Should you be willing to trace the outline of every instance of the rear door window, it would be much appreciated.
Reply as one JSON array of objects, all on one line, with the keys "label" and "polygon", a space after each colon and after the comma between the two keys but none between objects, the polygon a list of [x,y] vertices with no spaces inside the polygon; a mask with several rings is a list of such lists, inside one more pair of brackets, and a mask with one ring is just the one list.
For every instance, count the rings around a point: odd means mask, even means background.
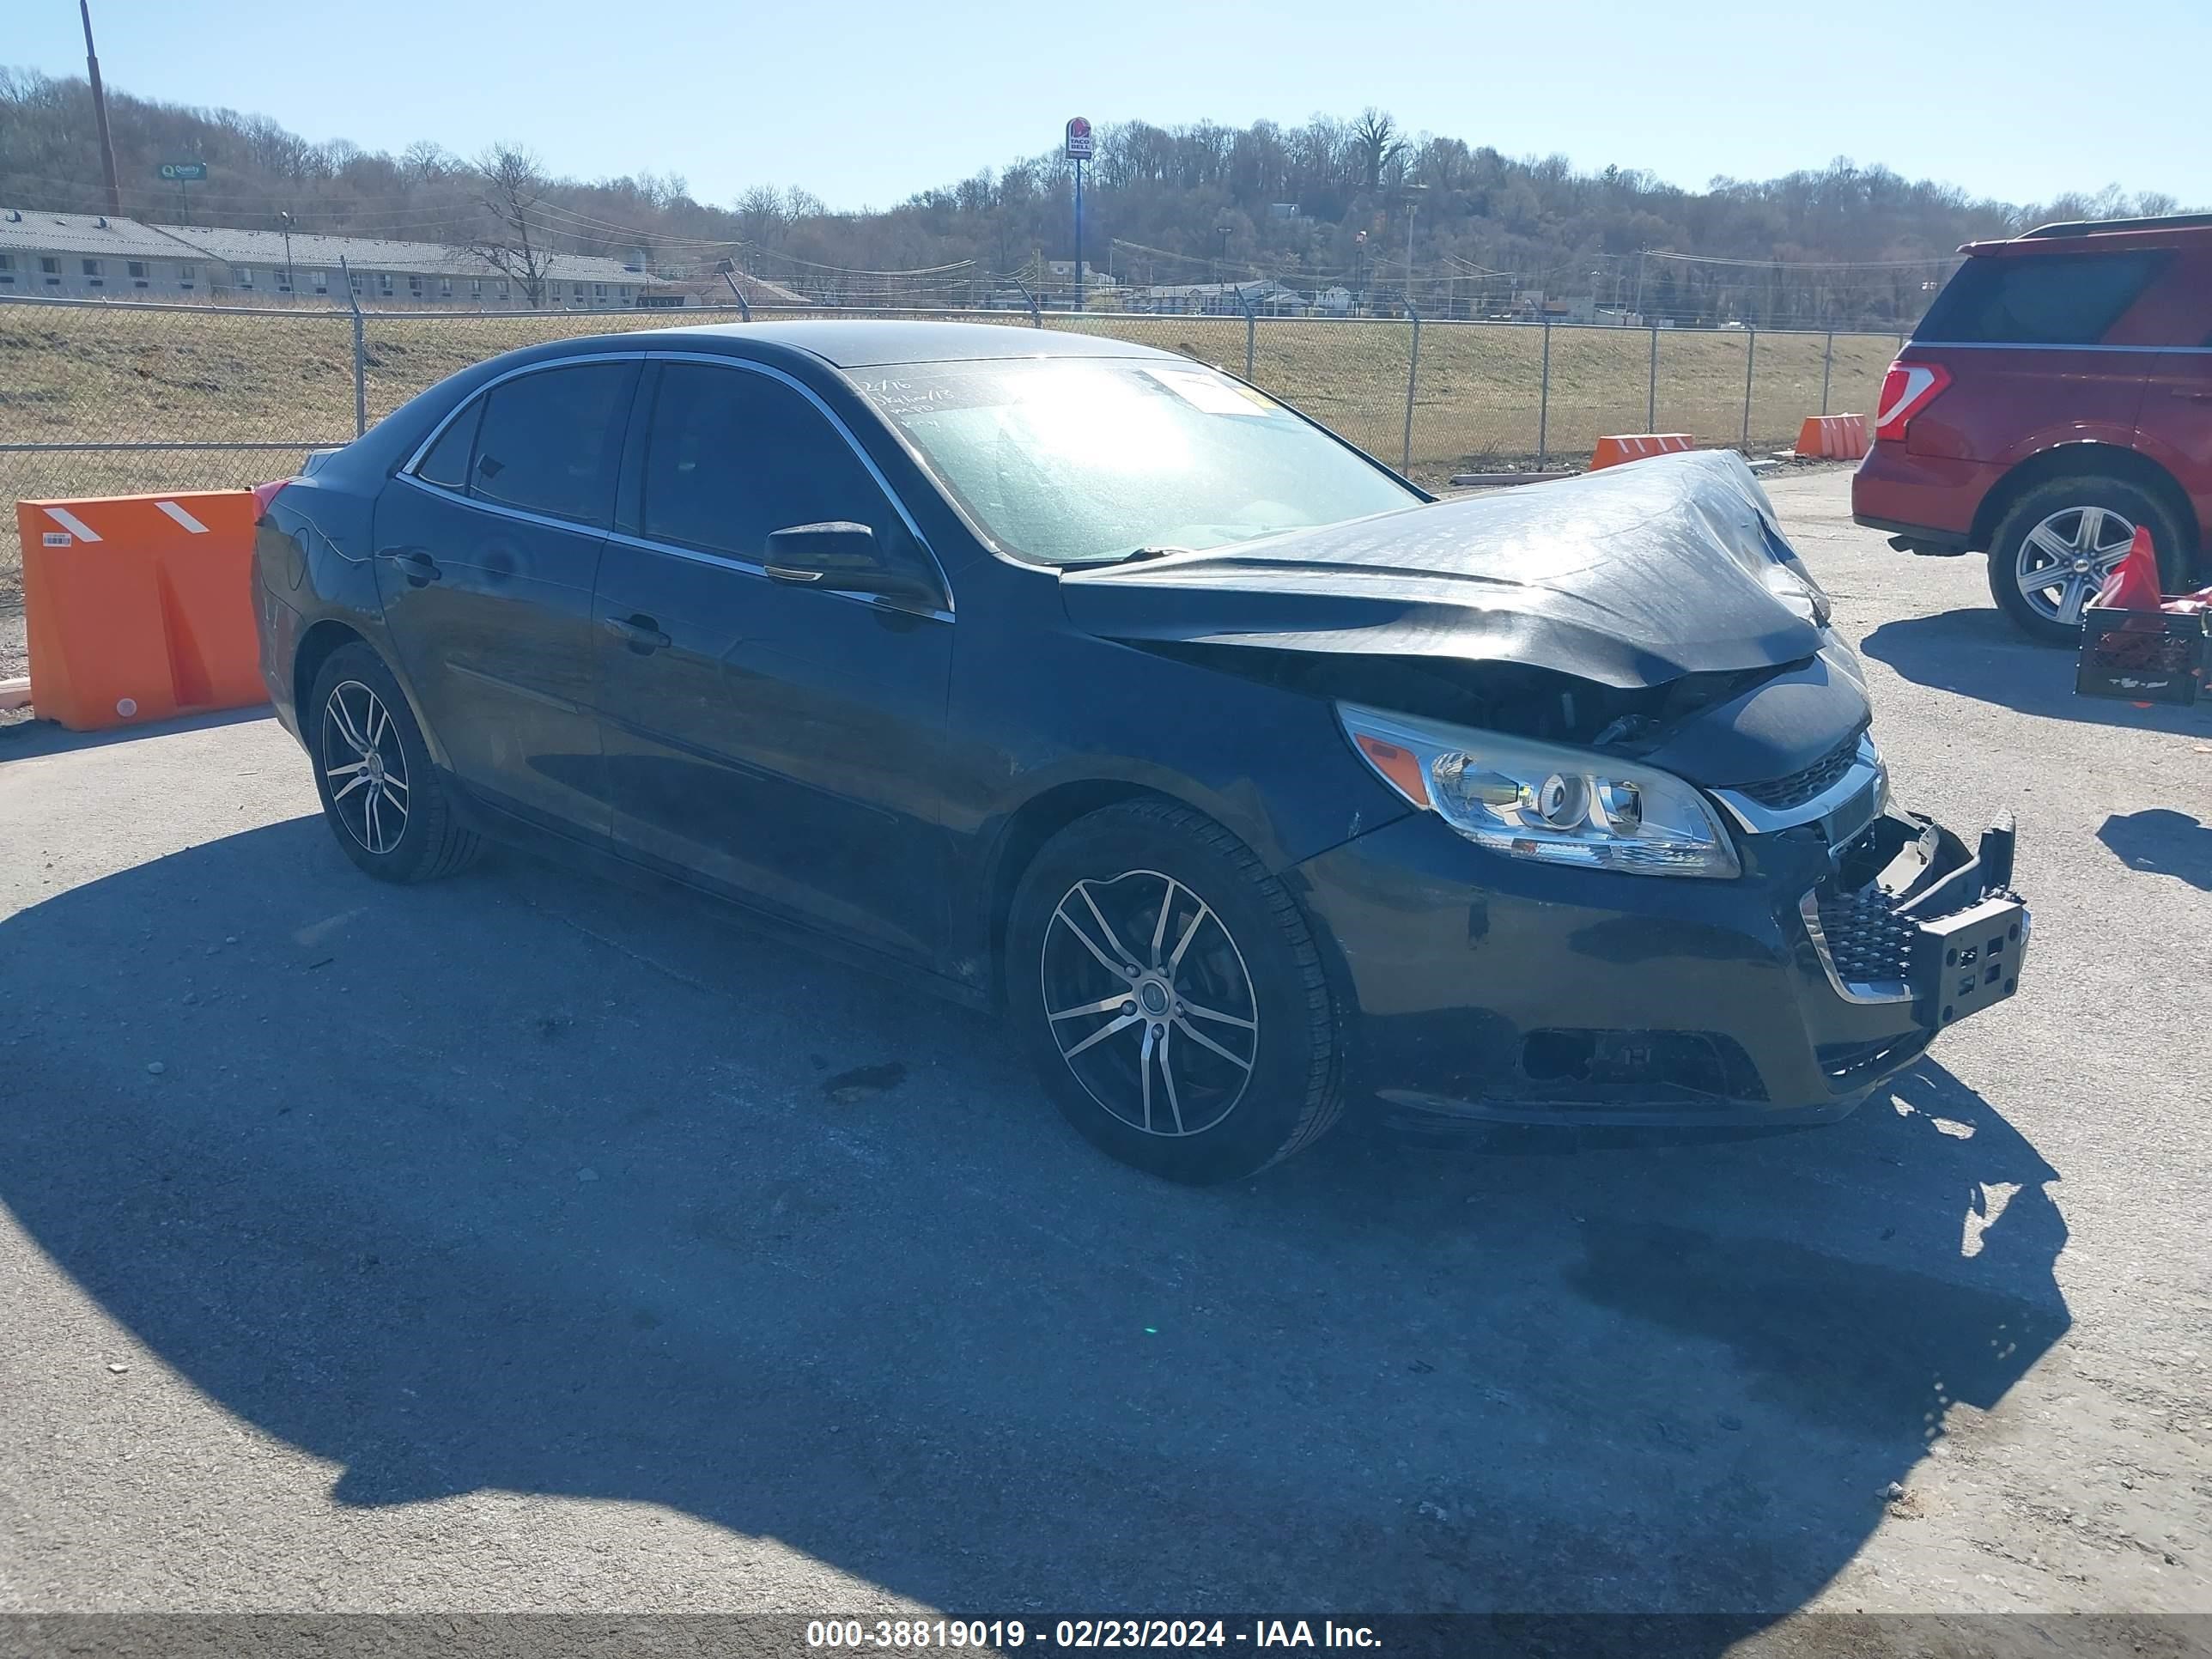
[{"label": "rear door window", "polygon": [[523,375],[494,387],[486,395],[469,477],[469,493],[478,500],[599,527],[609,524],[637,363],[622,360],[568,366]]},{"label": "rear door window", "polygon": [[2159,251],[2136,252],[1969,258],[1933,304],[1912,337],[1921,343],[2094,345],[2140,296],[2168,256]]},{"label": "rear door window", "polygon": [[451,422],[416,469],[417,477],[453,489],[465,489],[474,442],[483,407],[483,398],[476,398]]},{"label": "rear door window", "polygon": [[669,362],[662,368],[646,443],[639,524],[644,538],[709,551],[755,565],[764,563],[767,537],[776,530],[836,520],[866,524],[874,531],[881,556],[934,582],[934,571],[886,495],[837,428],[804,396],[773,377],[745,369],[688,362]]}]

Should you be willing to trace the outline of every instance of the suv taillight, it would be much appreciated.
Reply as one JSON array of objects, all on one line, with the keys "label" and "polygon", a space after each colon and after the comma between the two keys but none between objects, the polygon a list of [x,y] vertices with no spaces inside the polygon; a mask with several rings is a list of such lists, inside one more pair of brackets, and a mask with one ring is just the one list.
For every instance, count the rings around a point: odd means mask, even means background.
[{"label": "suv taillight", "polygon": [[257,525],[265,519],[277,494],[294,480],[288,478],[262,483],[253,486],[251,492],[255,502],[253,520]]},{"label": "suv taillight", "polygon": [[1951,384],[1952,375],[1938,364],[1893,362],[1887,373],[1879,399],[1875,435],[1877,441],[1902,441],[1911,420],[1923,410]]}]

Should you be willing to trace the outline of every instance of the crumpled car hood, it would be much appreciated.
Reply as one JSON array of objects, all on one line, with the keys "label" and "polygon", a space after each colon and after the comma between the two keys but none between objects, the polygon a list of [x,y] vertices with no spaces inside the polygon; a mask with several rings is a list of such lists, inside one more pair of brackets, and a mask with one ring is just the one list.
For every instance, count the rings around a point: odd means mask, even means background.
[{"label": "crumpled car hood", "polygon": [[1784,564],[1811,586],[1753,474],[1735,452],[1695,452],[1643,460],[1568,481],[1522,487],[1198,552],[1062,573],[1060,585],[1070,622],[1088,633],[1123,641],[1243,646],[1317,653],[1395,655],[1528,664],[1625,690],[1657,686],[1686,675],[1740,672],[1803,661],[1821,648],[1820,630],[1765,586],[1768,568]]}]

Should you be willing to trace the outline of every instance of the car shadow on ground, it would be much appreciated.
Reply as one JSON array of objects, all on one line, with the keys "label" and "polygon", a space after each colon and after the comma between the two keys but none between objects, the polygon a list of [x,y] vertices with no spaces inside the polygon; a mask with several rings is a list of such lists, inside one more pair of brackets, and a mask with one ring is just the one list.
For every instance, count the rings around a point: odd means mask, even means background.
[{"label": "car shadow on ground", "polygon": [[2110,816],[2097,831],[2098,838],[2131,869],[2174,878],[2201,890],[2212,891],[2212,828],[2185,812],[2164,807]]},{"label": "car shadow on ground", "polygon": [[2050,718],[2183,733],[2212,734],[2212,709],[2161,706],[2142,708],[2124,702],[2076,695],[2075,651],[2028,641],[1994,608],[1967,608],[1884,622],[1863,637],[1859,649],[1917,684],[2025,713]]},{"label": "car shadow on ground", "polygon": [[2046,1162],[1992,1103],[1932,1062],[1840,1126],[1726,1145],[1532,1156],[1419,1145],[1361,1126],[1255,1182],[1202,1192],[1166,1188],[1101,1160],[1050,1115],[992,1023],[738,931],[683,898],[630,892],[514,859],[434,888],[385,889],[355,875],[314,819],[221,839],[59,895],[0,925],[0,1196],[48,1256],[166,1364],[242,1422],[335,1464],[337,1504],[390,1507],[485,1488],[662,1505],[796,1549],[893,1592],[953,1611],[1692,1611],[1734,1614],[1711,1647],[1804,1603],[1852,1559],[1960,1402],[1990,1410],[2069,1326],[2052,1267],[2066,1238]]}]

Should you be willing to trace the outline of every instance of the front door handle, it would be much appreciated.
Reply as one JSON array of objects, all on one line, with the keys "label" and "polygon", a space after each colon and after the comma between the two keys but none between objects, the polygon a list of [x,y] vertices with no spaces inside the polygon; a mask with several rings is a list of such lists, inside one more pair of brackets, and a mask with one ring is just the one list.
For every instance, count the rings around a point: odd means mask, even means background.
[{"label": "front door handle", "polygon": [[2212,402],[2212,387],[2191,387],[2176,386],[2170,389],[2170,396],[2201,402]]},{"label": "front door handle", "polygon": [[654,618],[641,614],[634,614],[629,617],[605,617],[601,619],[603,627],[628,643],[632,650],[641,654],[647,654],[671,646],[671,637],[659,629]]}]

